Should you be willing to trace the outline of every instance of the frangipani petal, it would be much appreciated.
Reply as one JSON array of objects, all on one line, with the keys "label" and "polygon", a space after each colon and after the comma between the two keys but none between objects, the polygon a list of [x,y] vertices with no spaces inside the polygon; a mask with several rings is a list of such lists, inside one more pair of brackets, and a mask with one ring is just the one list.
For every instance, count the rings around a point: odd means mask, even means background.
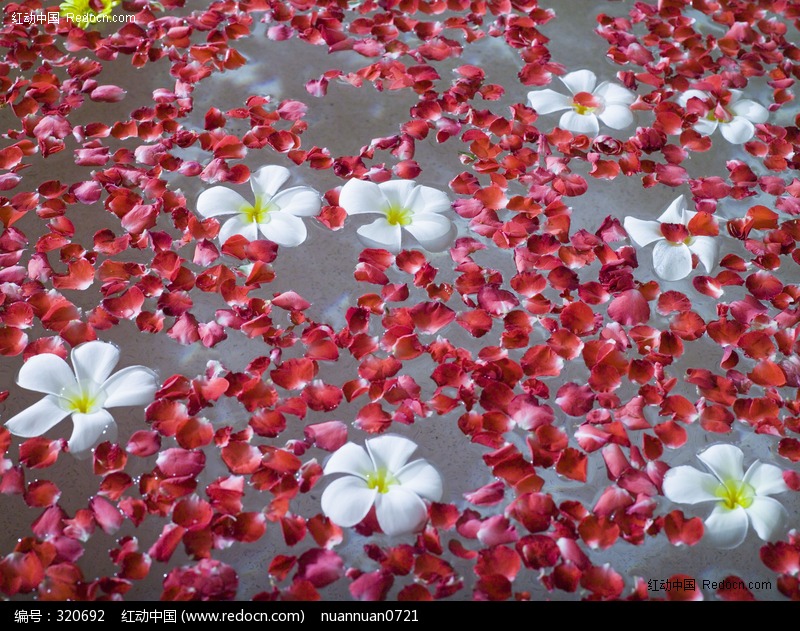
[{"label": "frangipani petal", "polygon": [[393,225],[388,222],[386,218],[382,217],[369,224],[361,227],[356,231],[363,243],[369,247],[384,248],[392,252],[397,252],[401,250],[402,234],[401,225]]},{"label": "frangipani petal", "polygon": [[595,73],[587,69],[582,69],[567,74],[560,78],[561,80],[573,94],[577,94],[581,92],[585,92],[592,93],[596,84],[596,77]]},{"label": "frangipani petal", "polygon": [[718,240],[714,237],[704,236],[693,237],[692,243],[688,246],[691,252],[697,255],[704,267],[709,273],[713,269],[716,261],[718,245],[717,247]]},{"label": "frangipani petal", "polygon": [[340,473],[345,473],[366,479],[367,474],[374,471],[374,465],[372,460],[364,448],[353,443],[347,443],[333,453],[324,466],[324,475]]},{"label": "frangipani petal", "polygon": [[454,224],[448,219],[440,215],[433,214],[429,214],[419,217],[415,216],[411,224],[405,227],[408,232],[427,250],[431,252],[439,252],[448,248],[455,238],[457,230]]},{"label": "frangipani petal", "polygon": [[22,411],[7,421],[4,426],[14,435],[26,438],[40,436],[56,425],[70,413],[58,404],[58,398],[52,395],[48,395],[41,400]]},{"label": "frangipani petal", "polygon": [[321,201],[317,191],[308,187],[300,187],[290,188],[280,192],[271,199],[270,203],[276,206],[283,213],[287,213],[294,216],[315,216],[319,214],[321,207]]},{"label": "frangipani petal", "polygon": [[416,186],[415,182],[408,180],[391,180],[378,185],[380,191],[386,199],[389,207],[396,208],[410,208],[409,202]]},{"label": "frangipani petal", "polygon": [[671,469],[665,474],[662,487],[665,496],[674,503],[694,504],[713,501],[719,501],[719,497],[715,493],[720,483],[713,475],[698,470],[690,466],[679,466]]},{"label": "frangipani petal", "polygon": [[720,130],[724,138],[729,142],[733,144],[741,144],[751,139],[755,133],[755,128],[752,122],[741,116],[736,116],[729,122],[720,125]]},{"label": "frangipani petal", "polygon": [[771,540],[777,536],[782,529],[788,516],[786,509],[776,500],[770,497],[755,497],[752,504],[746,510],[747,514],[753,527],[760,539],[767,541]]},{"label": "frangipani petal", "polygon": [[260,168],[251,175],[250,182],[252,190],[256,197],[261,197],[265,200],[272,198],[290,177],[290,172],[287,168],[277,165],[268,165]]},{"label": "frangipani petal", "polygon": [[658,222],[663,223],[672,223],[679,224],[684,223],[684,214],[686,210],[686,203],[684,195],[679,195],[676,199],[672,201],[662,214],[658,217]]},{"label": "frangipani petal", "polygon": [[758,103],[748,99],[741,99],[731,103],[729,106],[730,111],[736,116],[744,117],[746,119],[755,124],[763,123],[767,121],[769,116],[768,110]]},{"label": "frangipani petal", "polygon": [[610,82],[603,82],[594,90],[593,94],[602,98],[606,105],[617,104],[627,106],[633,104],[636,99],[636,94],[620,85]]},{"label": "frangipani petal", "polygon": [[81,344],[73,349],[71,353],[71,359],[75,375],[78,381],[89,379],[98,384],[102,384],[109,376],[118,362],[120,353],[118,348],[113,344],[95,340]]},{"label": "frangipani petal", "polygon": [[708,101],[710,97],[707,93],[696,89],[689,89],[679,95],[678,102],[682,107],[686,106],[690,99],[695,98],[699,99],[704,102]]},{"label": "frangipani petal", "polygon": [[388,493],[378,495],[375,501],[377,521],[385,533],[391,536],[415,532],[425,523],[428,514],[426,505],[416,494],[399,486],[392,486]]},{"label": "frangipani petal", "polygon": [[632,124],[633,120],[633,114],[629,108],[625,105],[617,104],[608,104],[599,115],[601,121],[608,126],[614,129],[622,129]]},{"label": "frangipani petal", "polygon": [[108,410],[102,409],[90,414],[74,413],[72,415],[74,426],[72,434],[68,442],[70,452],[77,453],[87,450],[95,443],[102,434],[104,429],[109,425],[115,422]]},{"label": "frangipani petal", "polygon": [[564,113],[561,117],[559,122],[559,126],[564,129],[577,133],[595,136],[599,131],[599,123],[596,115],[590,113],[585,115],[580,114],[573,110]]},{"label": "frangipani petal", "polygon": [[365,481],[358,477],[348,476],[332,481],[321,496],[321,506],[323,511],[333,522],[342,527],[350,527],[356,525],[364,519],[378,496],[378,490],[368,488]]},{"label": "frangipani petal", "polygon": [[106,408],[129,406],[147,405],[152,402],[158,387],[158,380],[155,372],[142,366],[132,366],[120,370],[102,384],[107,397],[103,405]]},{"label": "frangipani petal", "polygon": [[658,241],[664,238],[660,228],[660,223],[655,221],[647,221],[632,217],[625,217],[623,224],[624,228],[632,240],[639,246],[646,246],[653,242]]},{"label": "frangipani petal", "polygon": [[390,472],[394,473],[400,470],[407,462],[413,452],[417,449],[417,445],[412,441],[402,436],[391,434],[385,434],[383,435],[366,441],[366,447],[376,470],[384,469]]},{"label": "frangipani petal", "polygon": [[551,89],[545,89],[541,90],[528,92],[528,99],[530,106],[539,114],[541,115],[572,108],[572,99]]},{"label": "frangipani petal", "polygon": [[743,451],[734,445],[726,444],[718,444],[710,447],[697,456],[721,482],[725,482],[729,480],[743,480]]},{"label": "frangipani petal", "polygon": [[707,136],[712,134],[716,130],[719,125],[718,121],[709,119],[708,118],[700,117],[696,122],[693,127],[695,131],[702,135]]},{"label": "frangipani petal", "polygon": [[227,220],[220,228],[218,236],[219,241],[222,245],[231,237],[235,235],[242,235],[250,241],[258,240],[258,225],[243,215],[238,215]]},{"label": "frangipani petal", "polygon": [[743,481],[753,487],[757,495],[762,496],[766,496],[788,491],[789,489],[783,477],[782,470],[776,466],[756,461],[750,466],[743,479]]},{"label": "frangipani petal", "polygon": [[738,506],[732,511],[719,504],[705,521],[705,534],[713,545],[720,548],[727,549],[734,548],[740,545],[746,538],[748,526],[748,515],[744,508]]},{"label": "frangipani petal", "polygon": [[659,277],[668,281],[673,281],[682,279],[689,275],[692,270],[692,264],[691,253],[688,247],[682,244],[674,245],[664,240],[656,243],[653,252],[653,262],[654,270]]},{"label": "frangipani petal", "polygon": [[307,230],[302,220],[298,217],[293,215],[275,211],[269,213],[269,221],[258,225],[260,232],[268,239],[281,246],[288,247],[295,247],[303,243],[307,236]]},{"label": "frangipani petal", "polygon": [[395,473],[395,475],[403,489],[413,492],[419,496],[435,502],[441,499],[443,491],[443,485],[441,476],[435,468],[424,460],[417,460],[407,464]]},{"label": "frangipani petal", "polygon": [[60,395],[65,388],[72,386],[76,383],[75,375],[66,362],[56,355],[49,353],[43,353],[32,357],[25,362],[20,370],[16,383],[23,388],[34,391],[49,394]]},{"label": "frangipani petal", "polygon": [[446,193],[430,187],[424,186],[417,186],[411,194],[406,206],[409,209],[416,215],[435,213],[441,213],[450,210],[452,204]]},{"label": "frangipani petal", "polygon": [[374,183],[357,179],[351,179],[346,182],[340,191],[339,200],[339,205],[345,210],[348,215],[376,213],[385,213],[389,204],[378,185]]},{"label": "frangipani petal", "polygon": [[203,191],[200,195],[197,200],[196,206],[197,210],[202,216],[207,218],[230,214],[239,213],[241,208],[253,205],[234,190],[221,186],[216,186]]}]

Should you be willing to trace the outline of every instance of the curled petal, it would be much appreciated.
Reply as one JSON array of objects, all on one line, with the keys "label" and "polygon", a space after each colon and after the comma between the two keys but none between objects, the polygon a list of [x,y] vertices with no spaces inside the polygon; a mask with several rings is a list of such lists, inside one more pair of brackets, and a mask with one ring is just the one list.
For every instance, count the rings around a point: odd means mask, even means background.
[{"label": "curled petal", "polygon": [[774,539],[781,530],[786,521],[788,515],[786,510],[781,503],[770,497],[755,497],[752,504],[746,510],[747,514],[754,529],[758,535],[762,540],[767,541]]},{"label": "curled petal", "polygon": [[718,444],[710,447],[697,456],[721,482],[725,482],[729,480],[742,480],[743,476],[743,451],[734,445],[726,444]]},{"label": "curled petal", "polygon": [[572,104],[572,99],[551,89],[545,89],[541,90],[528,92],[528,100],[530,105],[538,114],[542,115],[571,108]]},{"label": "curled petal", "polygon": [[753,487],[757,495],[764,496],[776,494],[788,491],[789,489],[784,480],[782,470],[776,466],[756,461],[749,468],[744,477],[743,481]]},{"label": "curled petal", "polygon": [[432,213],[441,213],[451,209],[451,202],[447,195],[442,191],[426,186],[417,186],[413,191],[406,203],[406,207],[416,215]]},{"label": "curled petal", "polygon": [[386,434],[366,441],[366,447],[372,461],[376,470],[384,469],[393,473],[399,471],[407,462],[412,453],[417,449],[417,445],[412,441],[404,437],[392,434]]},{"label": "curled petal", "polygon": [[388,206],[387,201],[377,184],[357,179],[352,179],[345,183],[340,192],[339,199],[339,205],[345,210],[348,215],[376,213],[384,213]]},{"label": "curled petal", "polygon": [[442,478],[436,469],[424,460],[416,460],[406,465],[396,472],[395,476],[403,489],[410,491],[420,496],[432,501],[438,501],[442,498],[443,489]]},{"label": "curled petal", "polygon": [[430,214],[417,218],[416,215],[411,225],[406,226],[406,230],[415,237],[420,244],[427,250],[431,252],[439,252],[445,250],[451,244],[455,237],[457,230],[454,224],[448,219],[440,215]]},{"label": "curled petal", "polygon": [[427,508],[424,502],[414,493],[399,486],[393,486],[386,494],[378,494],[375,500],[377,521],[385,533],[391,536],[415,532],[424,524],[427,518]]},{"label": "curled petal", "polygon": [[577,94],[581,92],[593,92],[596,84],[596,74],[587,69],[577,70],[559,78],[573,94]]},{"label": "curled petal", "polygon": [[754,136],[755,132],[755,128],[752,122],[741,116],[736,116],[731,121],[720,126],[720,130],[724,138],[729,142],[733,144],[741,144],[746,142]]},{"label": "curled petal", "polygon": [[269,213],[269,221],[258,225],[260,232],[268,239],[281,246],[288,247],[295,247],[304,242],[307,236],[307,230],[302,220],[298,217],[277,211]]},{"label": "curled petal", "polygon": [[616,104],[610,104],[605,107],[603,111],[599,115],[600,120],[608,126],[614,129],[622,129],[629,126],[633,121],[633,115],[631,111],[626,105]]},{"label": "curled petal", "polygon": [[75,375],[66,362],[56,355],[49,353],[43,353],[32,357],[26,361],[20,370],[17,380],[19,386],[26,389],[49,394],[60,395],[65,387],[72,386],[76,383]]},{"label": "curled petal", "polygon": [[720,548],[727,549],[734,548],[740,545],[746,537],[748,526],[748,515],[744,508],[738,506],[731,511],[722,505],[718,505],[704,522],[706,535],[712,544]]},{"label": "curled petal", "polygon": [[275,205],[279,208],[281,212],[296,216],[316,216],[319,212],[321,208],[321,201],[317,191],[308,187],[294,187],[281,192],[274,196],[269,202]]},{"label": "curled petal", "polygon": [[370,224],[360,227],[357,232],[363,242],[369,247],[384,248],[393,252],[398,252],[401,248],[402,234],[400,225],[391,225],[383,216]]},{"label": "curled petal", "polygon": [[364,478],[374,470],[374,463],[365,449],[353,443],[346,443],[330,457],[324,467],[324,474],[346,473]]},{"label": "curled petal", "polygon": [[684,215],[686,211],[686,203],[684,195],[679,195],[676,199],[672,201],[662,214],[658,217],[658,222],[663,223],[683,224],[685,219]]},{"label": "curled petal", "polygon": [[245,198],[235,191],[226,187],[216,186],[203,191],[197,199],[196,207],[198,212],[206,218],[229,214],[234,214],[240,211],[242,207],[252,205]]},{"label": "curled petal", "polygon": [[674,503],[694,504],[712,501],[718,501],[719,497],[715,493],[721,483],[710,474],[698,470],[690,466],[679,466],[671,469],[665,474],[662,487],[665,496]]},{"label": "curled petal", "polygon": [[715,264],[717,253],[717,238],[708,236],[699,236],[693,238],[693,242],[688,246],[691,252],[697,255],[703,265],[708,272],[712,270]]},{"label": "curled petal", "polygon": [[58,403],[58,398],[52,395],[48,395],[41,400],[19,413],[7,421],[5,425],[12,434],[26,438],[31,437],[41,436],[68,415],[68,411],[63,409]]},{"label": "curled petal", "polygon": [[219,241],[222,245],[231,237],[235,235],[242,235],[250,241],[258,240],[258,224],[251,221],[244,216],[235,216],[225,222],[221,227],[218,236]]},{"label": "curled petal", "polygon": [[378,494],[377,489],[368,488],[365,481],[359,478],[348,476],[333,481],[324,491],[321,498],[321,506],[324,514],[336,524],[342,527],[352,527],[364,519],[375,501]]},{"label": "curled petal", "polygon": [[115,422],[108,410],[102,409],[90,414],[73,413],[72,417],[74,425],[73,431],[68,443],[70,452],[75,453],[80,453],[90,448],[98,439],[102,434],[104,429],[108,426]]},{"label": "curled petal", "polygon": [[254,194],[258,197],[268,199],[272,198],[290,177],[290,172],[287,168],[276,165],[269,165],[260,168],[251,175],[250,183]]},{"label": "curled petal", "polygon": [[71,353],[72,364],[78,381],[89,379],[100,385],[107,379],[118,362],[120,353],[118,348],[114,344],[98,341],[90,341],[75,347]]},{"label": "curled petal", "polygon": [[610,82],[603,82],[594,90],[593,94],[601,97],[607,105],[614,104],[618,104],[627,106],[633,104],[636,99],[636,94],[620,85]]},{"label": "curled petal", "polygon": [[659,277],[665,280],[672,281],[679,280],[689,275],[692,269],[692,264],[691,253],[688,247],[682,244],[674,245],[664,240],[656,243],[653,252],[653,260],[654,270]]},{"label": "curled petal", "polygon": [[646,246],[653,242],[665,239],[661,231],[659,222],[641,220],[634,217],[625,217],[623,225],[632,240],[639,246]]},{"label": "curled petal", "polygon": [[107,397],[103,405],[107,408],[140,405],[146,405],[152,402],[158,387],[158,380],[155,372],[142,366],[131,366],[123,369],[114,374],[102,385]]},{"label": "curled petal", "polygon": [[596,115],[592,114],[582,115],[572,110],[564,113],[561,117],[559,122],[559,126],[570,131],[595,136],[599,131],[599,123]]}]

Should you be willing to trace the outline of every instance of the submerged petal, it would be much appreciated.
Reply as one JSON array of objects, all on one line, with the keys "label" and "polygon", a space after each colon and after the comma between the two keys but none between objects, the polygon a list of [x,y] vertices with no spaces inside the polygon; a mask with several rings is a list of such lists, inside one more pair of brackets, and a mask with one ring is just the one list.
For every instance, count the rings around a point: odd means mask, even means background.
[{"label": "submerged petal", "polygon": [[251,187],[256,197],[260,197],[268,199],[274,196],[283,185],[290,177],[290,172],[287,168],[277,165],[267,165],[259,169],[252,174],[250,180]]},{"label": "submerged petal", "polygon": [[788,514],[783,505],[776,500],[770,497],[755,497],[752,503],[746,510],[748,516],[753,527],[757,534],[762,540],[767,541],[771,540],[777,536],[782,529],[786,521]]},{"label": "submerged petal", "polygon": [[32,357],[24,363],[17,378],[17,384],[23,388],[34,391],[49,394],[60,395],[64,388],[74,386],[76,379],[72,370],[64,360],[56,355],[49,353],[43,353]]},{"label": "submerged petal", "polygon": [[41,436],[67,416],[69,412],[61,407],[58,402],[58,398],[53,395],[49,395],[6,421],[5,426],[14,435],[27,438]]},{"label": "submerged petal", "polygon": [[448,219],[440,215],[430,214],[419,218],[415,216],[411,224],[405,227],[408,232],[427,250],[431,252],[439,252],[445,250],[453,241],[456,235],[457,230],[454,224]]},{"label": "submerged petal", "polygon": [[756,461],[750,466],[743,479],[743,481],[753,487],[757,495],[764,496],[771,495],[788,491],[789,489],[784,479],[782,470],[777,466]]},{"label": "submerged petal", "polygon": [[376,213],[385,213],[388,206],[388,202],[376,183],[355,179],[351,179],[344,184],[340,192],[339,199],[339,205],[345,210],[348,215]]},{"label": "submerged petal", "polygon": [[364,478],[374,471],[374,465],[372,460],[366,450],[362,447],[353,443],[348,442],[333,453],[324,466],[324,474],[346,473]]},{"label": "submerged petal", "polygon": [[196,208],[199,213],[207,218],[236,213],[244,206],[251,205],[248,201],[237,192],[226,187],[216,186],[202,192],[198,198],[196,204]]},{"label": "submerged petal", "polygon": [[427,519],[428,514],[426,505],[416,494],[401,487],[394,485],[386,494],[378,494],[375,500],[377,521],[385,533],[391,536],[415,532],[420,529]]},{"label": "submerged petal", "polygon": [[385,435],[366,440],[366,447],[373,462],[375,470],[379,470],[384,469],[390,472],[394,473],[400,470],[406,463],[411,455],[417,448],[416,443],[402,436],[391,434],[383,434]]},{"label": "submerged petal", "polygon": [[132,366],[120,370],[103,383],[106,398],[103,404],[106,408],[127,406],[146,405],[151,403],[158,388],[158,380],[155,372],[143,366]]},{"label": "submerged petal", "polygon": [[258,226],[261,233],[268,239],[281,246],[288,247],[295,247],[303,243],[307,236],[307,230],[302,220],[296,216],[277,211],[269,213],[269,221]]},{"label": "submerged petal", "polygon": [[624,228],[632,240],[639,246],[646,246],[653,242],[664,239],[664,235],[661,231],[659,222],[641,220],[637,218],[628,216],[624,219],[623,224]]},{"label": "submerged petal", "polygon": [[573,109],[564,113],[561,117],[559,122],[559,126],[564,129],[577,133],[592,135],[596,135],[599,131],[599,123],[596,114],[580,114]]},{"label": "submerged petal", "polygon": [[420,459],[407,464],[394,474],[403,489],[413,492],[419,496],[435,502],[440,500],[443,492],[443,485],[441,476],[435,468],[424,460]]},{"label": "submerged petal", "polygon": [[361,227],[356,231],[363,243],[369,247],[384,248],[393,252],[397,252],[401,250],[402,234],[400,225],[393,225],[388,222],[386,218],[382,217],[369,224]]},{"label": "submerged petal", "polygon": [[730,510],[719,504],[705,521],[705,535],[713,545],[725,549],[735,548],[741,544],[746,538],[748,526],[748,515],[744,508],[738,505],[735,509]]},{"label": "submerged petal", "polygon": [[568,88],[573,94],[577,94],[581,92],[585,92],[592,93],[596,84],[596,77],[595,73],[587,69],[582,69],[568,74],[559,78]]},{"label": "submerged petal", "polygon": [[734,445],[726,444],[718,444],[710,447],[697,456],[721,482],[726,482],[730,480],[743,480],[743,451]]},{"label": "submerged petal", "polygon": [[78,381],[89,379],[98,384],[102,384],[112,372],[119,359],[120,351],[116,345],[100,341],[91,341],[76,346],[71,353],[71,361]]},{"label": "submerged petal", "polygon": [[545,89],[541,90],[528,92],[528,100],[530,105],[538,114],[542,115],[571,108],[572,104],[572,99],[551,89]]},{"label": "submerged petal", "polygon": [[719,497],[715,493],[721,483],[712,475],[698,470],[693,467],[684,465],[669,469],[665,475],[662,486],[664,495],[673,502],[677,503],[694,504],[712,501],[718,501]]},{"label": "submerged petal", "polygon": [[72,417],[74,425],[73,431],[68,443],[70,452],[77,453],[87,450],[98,440],[107,426],[115,421],[108,411],[102,408],[96,412],[88,414],[77,413],[73,413]]},{"label": "submerged petal", "polygon": [[674,245],[664,240],[656,243],[653,252],[653,262],[654,270],[659,277],[665,280],[672,281],[679,280],[689,275],[692,270],[692,264],[691,253],[688,247],[682,244]]},{"label": "submerged petal", "polygon": [[321,498],[321,506],[324,514],[340,527],[350,527],[356,525],[364,519],[375,501],[378,491],[367,487],[366,482],[360,478],[349,476],[332,481],[324,491]]},{"label": "submerged petal", "polygon": [[321,202],[319,194],[316,190],[308,187],[294,187],[281,192],[276,195],[270,200],[270,204],[277,206],[281,212],[296,216],[315,216],[320,213],[321,206]]}]

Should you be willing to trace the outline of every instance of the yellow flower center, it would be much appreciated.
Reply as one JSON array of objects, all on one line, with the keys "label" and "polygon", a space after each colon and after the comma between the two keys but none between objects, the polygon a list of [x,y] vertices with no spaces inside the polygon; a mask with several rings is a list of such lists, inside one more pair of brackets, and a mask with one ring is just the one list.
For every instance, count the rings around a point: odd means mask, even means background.
[{"label": "yellow flower center", "polygon": [[412,224],[412,211],[405,208],[397,207],[390,207],[386,214],[386,219],[390,225],[395,225],[406,226]]},{"label": "yellow flower center", "polygon": [[595,107],[582,105],[578,103],[573,103],[572,106],[575,112],[581,115],[587,115],[596,111],[599,108]]},{"label": "yellow flower center", "polygon": [[96,383],[90,380],[83,380],[74,385],[66,387],[61,391],[59,404],[63,409],[72,413],[79,413],[88,414],[96,412],[103,408],[103,405],[107,397],[103,389]]},{"label": "yellow flower center", "polygon": [[746,509],[752,505],[755,495],[755,489],[750,485],[740,480],[728,480],[716,489],[715,495],[721,499],[722,503],[727,509],[732,510],[739,506]]},{"label": "yellow flower center", "polygon": [[386,494],[392,485],[398,484],[397,479],[389,472],[384,469],[381,469],[367,474],[367,486],[371,489],[377,489],[379,493]]},{"label": "yellow flower center", "polygon": [[241,208],[240,212],[245,215],[248,222],[260,224],[268,223],[270,220],[269,213],[274,209],[273,205],[268,202],[265,203],[263,199],[258,195],[254,205],[246,205]]}]

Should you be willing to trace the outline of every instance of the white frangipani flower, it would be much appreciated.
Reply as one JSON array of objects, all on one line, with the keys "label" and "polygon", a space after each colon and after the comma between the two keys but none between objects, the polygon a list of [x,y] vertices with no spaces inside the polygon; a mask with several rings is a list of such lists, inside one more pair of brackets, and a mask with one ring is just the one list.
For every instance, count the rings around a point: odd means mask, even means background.
[{"label": "white frangipani flower", "polygon": [[300,217],[316,216],[321,210],[320,194],[310,187],[300,186],[278,191],[290,177],[290,171],[283,166],[269,165],[259,169],[251,175],[250,182],[255,198],[254,204],[248,201],[234,190],[221,186],[216,186],[202,192],[197,200],[197,211],[206,218],[228,215],[236,215],[221,226],[218,237],[221,244],[234,235],[241,235],[252,241],[259,239],[259,232],[265,238],[281,246],[294,247],[304,242],[307,236],[307,228]]},{"label": "white frangipani flower", "polygon": [[692,254],[695,254],[709,273],[714,268],[717,252],[717,242],[715,236],[697,235],[692,233],[689,223],[699,213],[687,210],[685,198],[681,195],[671,203],[657,221],[640,220],[634,217],[625,217],[623,224],[631,239],[638,245],[643,247],[656,242],[653,252],[653,263],[656,274],[663,279],[670,281],[679,280],[689,275],[693,268]]},{"label": "white frangipani flower", "polygon": [[592,71],[583,69],[568,74],[559,78],[571,92],[570,97],[549,89],[528,92],[528,102],[541,115],[563,110],[568,110],[560,117],[559,126],[572,132],[593,135],[597,135],[599,131],[599,121],[614,129],[622,129],[633,123],[633,115],[630,108],[637,96],[625,87],[605,81],[596,87],[597,77]]},{"label": "white frangipani flower", "polygon": [[356,525],[364,519],[374,504],[378,523],[386,535],[397,535],[415,532],[423,526],[428,517],[427,506],[423,500],[438,501],[442,494],[442,480],[437,470],[423,459],[406,462],[418,446],[409,439],[395,435],[384,435],[366,440],[366,449],[353,443],[346,443],[332,455],[324,467],[324,475],[340,473],[348,474],[332,482],[324,491],[321,500],[322,510],[333,522],[342,527],[350,527]]},{"label": "white frangipani flower", "polygon": [[766,122],[770,113],[766,108],[754,101],[741,98],[742,92],[738,90],[729,90],[730,98],[726,104],[715,100],[710,94],[696,89],[690,89],[680,95],[678,99],[679,104],[685,109],[691,98],[696,98],[703,102],[707,109],[705,114],[700,116],[694,125],[694,129],[699,133],[705,135],[711,135],[718,127],[724,139],[733,144],[741,144],[750,140],[755,134],[755,124]]},{"label": "white frangipani flower", "polygon": [[17,380],[18,385],[26,389],[47,394],[44,398],[7,421],[5,425],[12,434],[28,438],[42,435],[71,413],[74,426],[68,445],[71,453],[78,453],[91,448],[106,429],[115,427],[114,419],[106,408],[149,404],[158,388],[158,381],[155,372],[143,366],[130,366],[110,375],[119,360],[119,350],[114,344],[98,341],[90,341],[75,347],[71,352],[72,368],[58,355],[47,353],[36,355],[27,360],[20,370]]},{"label": "white frangipani flower", "polygon": [[705,532],[713,544],[721,548],[733,548],[739,546],[745,539],[750,524],[762,540],[768,541],[778,534],[787,516],[785,508],[776,500],[768,496],[789,490],[778,467],[756,461],[743,474],[743,451],[734,445],[719,444],[710,447],[697,456],[712,473],[706,473],[689,466],[681,466],[670,469],[665,475],[663,482],[663,494],[673,502],[691,504],[716,502],[716,506],[705,522]]},{"label": "white frangipani flower", "polygon": [[418,185],[413,181],[405,180],[388,181],[380,184],[352,178],[342,187],[339,198],[339,204],[349,215],[378,213],[384,216],[356,230],[363,243],[369,247],[384,248],[393,252],[401,251],[402,230],[409,232],[427,251],[436,252],[446,249],[454,239],[456,231],[453,223],[441,214],[451,208],[451,201],[445,193],[430,187]]}]

